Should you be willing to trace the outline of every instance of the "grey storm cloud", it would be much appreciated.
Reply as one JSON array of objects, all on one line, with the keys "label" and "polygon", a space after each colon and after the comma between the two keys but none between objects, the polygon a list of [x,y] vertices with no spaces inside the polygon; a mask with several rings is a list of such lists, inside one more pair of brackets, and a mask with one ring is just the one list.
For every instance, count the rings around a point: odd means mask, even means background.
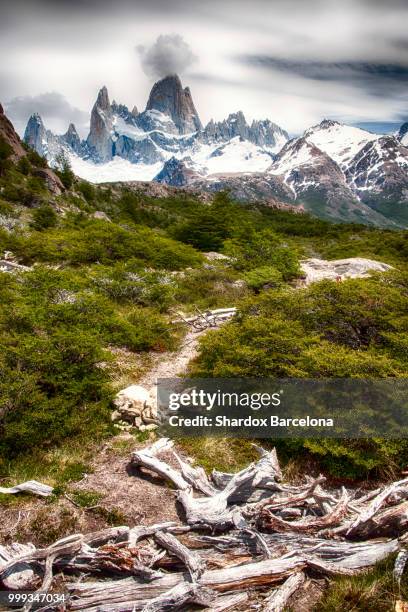
[{"label": "grey storm cloud", "polygon": [[17,125],[25,124],[30,116],[34,113],[38,113],[42,118],[47,126],[48,122],[63,121],[65,125],[69,122],[75,123],[77,126],[81,126],[89,120],[89,114],[71,105],[63,95],[57,92],[47,92],[34,96],[22,96],[16,97],[5,104],[7,114]]},{"label": "grey storm cloud", "polygon": [[339,82],[345,82],[359,86],[373,95],[382,95],[392,89],[396,91],[406,89],[408,82],[408,66],[401,63],[380,63],[361,61],[342,61],[290,60],[267,56],[255,55],[240,57],[239,60],[250,65],[258,66],[269,70],[292,74],[297,76],[316,81]]},{"label": "grey storm cloud", "polygon": [[175,73],[182,74],[196,62],[198,58],[193,52],[189,44],[185,41],[181,35],[175,34],[160,35],[157,39],[151,46],[147,47],[140,45],[136,48],[139,54],[143,70],[147,76],[155,78],[161,78]]}]

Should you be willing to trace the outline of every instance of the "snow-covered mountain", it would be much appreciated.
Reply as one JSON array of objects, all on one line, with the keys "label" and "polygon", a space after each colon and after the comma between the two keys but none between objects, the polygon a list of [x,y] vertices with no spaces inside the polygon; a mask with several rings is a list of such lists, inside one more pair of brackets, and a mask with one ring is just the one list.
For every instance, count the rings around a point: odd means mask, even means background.
[{"label": "snow-covered mountain", "polygon": [[81,141],[72,123],[64,135],[56,135],[46,129],[39,115],[32,115],[26,128],[25,141],[53,164],[60,163],[61,156],[69,159],[73,170],[77,175],[93,182],[126,181],[154,181],[175,186],[188,186],[207,191],[228,190],[239,200],[279,201],[301,206],[319,216],[331,219],[371,223],[394,227],[408,224],[408,124],[404,123],[396,136],[383,136],[327,119],[305,131],[301,137],[290,140],[286,132],[268,119],[248,124],[242,112],[232,113],[222,122],[211,121],[203,128],[189,88],[184,89],[178,76],[171,75],[154,84],[144,112],[110,101],[106,86],[100,90],[91,113],[90,131],[86,140]]},{"label": "snow-covered mountain", "polygon": [[151,91],[145,110],[139,113],[135,107],[131,112],[126,106],[110,101],[106,86],[100,90],[91,113],[90,131],[86,140],[81,142],[74,125],[70,125],[66,134],[58,137],[45,128],[39,115],[33,115],[28,122],[24,140],[39,153],[46,156],[51,164],[55,164],[61,155],[68,157],[75,172],[84,178],[96,182],[123,180],[152,180],[171,158],[191,160],[201,176],[217,173],[266,170],[274,156],[288,139],[288,133],[269,120],[254,121],[249,126],[242,112],[231,114],[222,122],[211,121],[203,127],[193,102],[190,89],[183,87],[178,75],[171,75],[155,83]]}]

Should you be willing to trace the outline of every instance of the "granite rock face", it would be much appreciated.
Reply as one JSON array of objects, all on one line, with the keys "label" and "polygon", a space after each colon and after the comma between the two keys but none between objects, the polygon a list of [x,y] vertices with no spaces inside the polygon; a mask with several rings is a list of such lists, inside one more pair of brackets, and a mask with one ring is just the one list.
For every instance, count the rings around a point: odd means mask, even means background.
[{"label": "granite rock face", "polygon": [[78,154],[81,153],[82,147],[81,140],[76,129],[75,125],[71,123],[66,133],[61,137],[73,151]]},{"label": "granite rock face", "polygon": [[315,258],[304,260],[300,264],[304,277],[304,284],[308,284],[326,279],[339,281],[350,278],[362,278],[369,277],[372,272],[387,272],[393,268],[387,264],[369,259],[356,257],[339,260],[324,260]]},{"label": "granite rock face", "polygon": [[104,86],[99,92],[98,96],[91,113],[90,132],[87,141],[88,146],[93,155],[101,162],[105,162],[110,161],[113,157],[113,142],[112,137],[113,129],[113,115],[109,99],[107,88]]},{"label": "granite rock face", "polygon": [[165,163],[162,169],[154,179],[157,183],[162,183],[178,187],[188,185],[198,178],[200,178],[200,174],[193,168],[193,163],[191,158],[184,158],[182,161],[173,157]]},{"label": "granite rock face", "polygon": [[257,121],[253,121],[251,125],[248,124],[242,111],[228,115],[228,118],[221,122],[215,122],[211,120],[204,129],[201,137],[203,141],[208,143],[217,142],[226,142],[238,136],[261,147],[271,148],[276,149],[277,146],[282,146],[289,138],[287,132],[274,123],[269,120]]},{"label": "granite rock face", "polygon": [[155,83],[151,91],[146,107],[146,111],[157,111],[171,118],[181,135],[197,131],[202,129],[202,125],[194,105],[191,93],[189,87],[183,88],[180,78],[176,75],[170,75]]},{"label": "granite rock face", "polygon": [[25,131],[24,138],[25,143],[41,155],[44,155],[46,151],[47,140],[47,136],[45,127],[41,118],[39,114],[35,113],[29,118],[27,126]]}]

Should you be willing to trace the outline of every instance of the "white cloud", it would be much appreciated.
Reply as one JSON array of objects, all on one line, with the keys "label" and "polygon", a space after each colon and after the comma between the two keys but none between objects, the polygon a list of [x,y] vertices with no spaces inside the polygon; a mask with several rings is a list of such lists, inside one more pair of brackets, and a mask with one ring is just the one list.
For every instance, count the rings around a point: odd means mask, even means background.
[{"label": "white cloud", "polygon": [[[100,86],[107,85],[111,97],[132,107],[144,108],[151,85],[151,78],[145,74],[134,51],[135,45],[141,47],[145,70],[150,74],[162,74],[169,69],[182,71],[183,84],[191,86],[192,94],[203,123],[211,118],[222,119],[230,112],[242,109],[249,119],[268,117],[292,132],[298,132],[328,116],[348,121],[377,120],[396,120],[408,112],[408,93],[395,87],[382,89],[379,96],[375,78],[371,78],[368,86],[346,78],[323,81],[287,71],[249,65],[240,60],[244,56],[264,56],[293,61],[382,63],[408,65],[406,54],[408,4],[402,1],[334,0],[258,0],[248,1],[234,0],[197,2],[155,0],[135,2],[123,0],[84,3],[77,0],[56,3],[34,0],[30,4],[16,0],[8,6],[9,13],[15,12],[13,20],[8,15],[7,28],[0,23],[0,89],[4,101],[20,96],[37,97],[45,91],[59,91],[74,108],[84,109],[89,113]],[[168,33],[177,32],[179,44],[170,45],[171,53],[166,57]],[[190,53],[198,57],[200,64],[194,65]],[[60,106],[67,124],[69,112]],[[162,34],[162,45],[156,41]]]}]

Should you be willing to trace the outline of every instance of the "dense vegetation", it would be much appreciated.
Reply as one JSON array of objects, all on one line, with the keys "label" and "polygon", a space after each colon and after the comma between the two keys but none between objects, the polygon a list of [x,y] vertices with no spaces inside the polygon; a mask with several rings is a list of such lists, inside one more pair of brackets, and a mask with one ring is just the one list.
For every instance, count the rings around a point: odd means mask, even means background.
[{"label": "dense vegetation", "polygon": [[[109,406],[115,389],[115,362],[118,350],[130,356],[175,348],[182,332],[169,324],[174,310],[239,305],[240,318],[203,339],[201,356],[193,366],[194,374],[209,376],[310,376],[401,377],[407,374],[407,279],[403,272],[408,256],[407,233],[379,230],[357,225],[335,224],[258,205],[242,205],[231,202],[226,194],[219,194],[210,205],[182,192],[158,199],[119,185],[96,187],[74,178],[67,163],[61,163],[59,175],[68,190],[57,196],[50,193],[39,171],[46,163],[32,152],[14,165],[7,147],[0,146],[0,252],[11,251],[19,263],[32,267],[21,273],[0,273],[0,416],[0,473],[8,474],[10,460],[39,448],[44,449],[73,437],[107,435],[111,430]],[[281,449],[287,454],[311,453],[337,474],[360,476],[382,465],[391,466],[408,460],[403,444],[380,442],[344,444],[332,440],[325,442],[297,441]],[[308,289],[293,290],[299,273],[299,259],[306,256],[336,257],[367,256],[395,265],[396,271],[367,280],[317,284]],[[201,253],[216,250],[230,256],[230,260],[210,263]]]}]

